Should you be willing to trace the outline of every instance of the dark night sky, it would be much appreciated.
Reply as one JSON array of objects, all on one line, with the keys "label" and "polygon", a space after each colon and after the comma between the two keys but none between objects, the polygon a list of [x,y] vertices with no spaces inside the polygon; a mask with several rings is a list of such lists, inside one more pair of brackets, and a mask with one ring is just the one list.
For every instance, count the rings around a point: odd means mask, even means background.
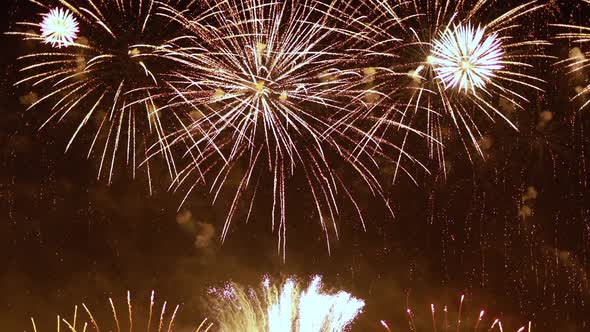
[{"label": "dark night sky", "polygon": [[[168,193],[165,170],[154,165],[154,192],[150,197],[143,173],[134,180],[127,174],[117,172],[110,186],[104,179],[96,180],[97,162],[85,158],[86,145],[80,144],[64,155],[73,124],[52,124],[38,131],[47,116],[39,109],[25,113],[19,99],[30,91],[13,87],[17,70],[15,57],[26,52],[26,45],[12,37],[2,35],[0,56],[3,72],[0,89],[0,250],[4,256],[0,278],[0,322],[3,331],[30,331],[29,317],[34,316],[48,332],[56,314],[70,312],[75,304],[90,303],[99,314],[109,314],[106,299],[113,295],[120,301],[129,288],[138,301],[147,301],[150,290],[155,289],[160,298],[184,305],[179,323],[192,325],[206,315],[202,301],[207,288],[231,279],[255,286],[263,275],[280,276],[322,274],[329,288],[345,288],[368,303],[353,331],[376,331],[381,318],[405,327],[404,314],[406,298],[419,314],[427,318],[430,303],[455,306],[461,293],[468,296],[466,311],[474,317],[482,307],[505,320],[511,328],[533,319],[535,331],[590,331],[590,291],[587,274],[590,268],[590,176],[583,171],[590,168],[590,117],[587,111],[578,113],[567,101],[573,85],[562,75],[557,75],[547,61],[543,76],[549,81],[546,94],[516,118],[520,131],[514,131],[500,121],[486,129],[494,144],[485,151],[486,158],[470,163],[460,145],[450,146],[449,177],[443,181],[438,173],[419,177],[419,187],[404,178],[387,188],[396,216],[389,216],[379,201],[366,194],[361,202],[369,228],[364,233],[353,212],[345,208],[340,223],[342,235],[329,256],[316,216],[311,214],[305,193],[295,192],[289,202],[287,258],[284,264],[277,252],[275,234],[271,233],[268,206],[259,204],[249,225],[237,220],[225,245],[219,244],[219,236],[230,196],[228,191],[212,208],[208,194],[193,194],[180,215],[176,212],[182,195]],[[569,5],[571,1],[563,1],[549,17],[566,22],[590,22]],[[27,15],[25,0],[9,0],[7,11],[11,21]],[[195,232],[206,233],[211,224],[216,232],[205,248],[195,248]],[[541,111],[552,111],[555,117],[544,129],[536,126]],[[549,50],[557,56],[567,56],[568,45],[558,44]],[[534,187],[539,196],[522,203],[528,187]],[[194,229],[179,223],[189,210],[192,216],[189,223]],[[531,209],[532,217],[518,217],[524,206]],[[8,29],[8,18],[2,18],[2,31]],[[362,185],[354,188],[363,196]]]}]

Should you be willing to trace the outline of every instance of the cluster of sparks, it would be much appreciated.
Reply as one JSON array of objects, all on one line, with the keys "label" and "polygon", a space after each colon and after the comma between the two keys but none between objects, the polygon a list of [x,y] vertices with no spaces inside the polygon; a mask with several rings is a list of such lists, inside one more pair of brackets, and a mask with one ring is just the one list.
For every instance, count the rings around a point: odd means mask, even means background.
[{"label": "cluster of sparks", "polygon": [[[490,20],[484,14],[492,1],[413,0],[405,1],[370,0],[358,6],[346,1],[223,0],[195,10],[195,0],[55,0],[54,7],[30,0],[47,12],[42,23],[21,22],[17,25],[37,30],[9,32],[40,44],[32,53],[20,57],[24,78],[16,83],[44,93],[29,109],[45,106],[52,110],[49,119],[59,123],[69,116],[81,118],[67,146],[66,151],[85,128],[94,131],[87,157],[98,154],[100,160],[99,177],[106,172],[110,183],[117,161],[133,171],[144,165],[151,185],[150,161],[159,156],[167,165],[172,189],[186,188],[186,195],[206,184],[216,200],[231,178],[238,177],[222,236],[224,240],[241,201],[246,200],[250,207],[245,219],[249,218],[259,188],[272,192],[272,224],[279,237],[279,251],[286,252],[286,206],[288,186],[298,176],[305,178],[305,192],[312,198],[329,250],[331,233],[338,237],[339,201],[347,199],[363,223],[363,207],[358,204],[347,177],[356,177],[391,211],[379,177],[380,167],[388,163],[412,178],[412,173],[405,163],[430,172],[408,149],[412,134],[428,141],[431,157],[438,160],[444,171],[444,145],[448,138],[448,128],[455,128],[466,147],[474,146],[480,153],[478,119],[500,117],[516,128],[500,106],[501,99],[522,110],[532,94],[542,92],[542,80],[527,72],[534,67],[533,60],[549,58],[538,50],[549,43],[522,35],[521,20],[545,7],[537,1],[528,1]],[[560,36],[586,42],[589,35],[582,32]],[[575,68],[587,66],[587,58],[572,60]]]},{"label": "cluster of sparks", "polygon": [[[86,317],[79,313],[78,306],[75,306],[73,317],[69,319],[65,317],[57,316],[56,327],[56,332],[64,331],[75,332],[82,332],[91,331],[100,332],[102,326],[103,330],[120,332],[124,330],[131,332],[141,329],[142,330],[164,332],[175,332],[174,325],[177,313],[180,307],[176,305],[171,313],[167,312],[167,301],[163,302],[160,312],[155,311],[155,294],[153,290],[150,298],[149,313],[146,320],[134,320],[134,315],[131,294],[128,290],[127,294],[126,311],[127,319],[123,321],[118,313],[116,306],[110,297],[109,301],[112,317],[112,321],[107,326],[99,324],[90,310],[85,304],[82,304]],[[195,332],[207,332],[213,327],[213,323],[209,322],[205,318],[196,329]],[[38,332],[37,324],[33,318],[31,318],[32,327],[34,332]]]},{"label": "cluster of sparks", "polygon": [[[443,317],[437,317],[437,310],[434,304],[431,304],[430,308],[431,326],[433,331],[448,331],[453,330],[460,331],[464,329],[469,330],[477,331],[481,328],[485,328],[485,310],[481,310],[474,323],[468,326],[465,322],[462,313],[465,297],[466,296],[462,295],[460,301],[456,320],[453,325],[449,318],[449,311],[446,305],[442,308]],[[410,331],[418,331],[416,318],[412,309],[408,308],[406,311]],[[496,318],[487,327],[487,331],[498,331],[503,332],[505,331],[502,323],[500,319]],[[530,322],[525,326],[520,327],[516,332],[532,332],[532,322]],[[391,332],[393,331],[389,324],[385,320],[381,320],[380,322],[382,326],[387,332]]]},{"label": "cluster of sparks", "polygon": [[271,284],[270,278],[264,279],[261,291],[246,289],[236,284],[229,284],[221,289],[212,289],[211,292],[218,297],[212,306],[216,312],[220,331],[225,332],[241,331],[246,332],[332,332],[345,331],[361,311],[364,306],[364,302],[343,291],[331,294],[322,291],[321,277],[317,276],[312,279],[307,289],[301,289],[298,283],[292,279],[288,279],[281,285]]}]

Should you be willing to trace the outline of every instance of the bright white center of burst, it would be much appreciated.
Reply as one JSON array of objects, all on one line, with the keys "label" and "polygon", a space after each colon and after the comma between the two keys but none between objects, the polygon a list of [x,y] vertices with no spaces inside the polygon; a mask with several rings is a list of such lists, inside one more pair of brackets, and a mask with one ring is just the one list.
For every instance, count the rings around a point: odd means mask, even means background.
[{"label": "bright white center of burst", "polygon": [[496,34],[486,35],[483,28],[474,28],[469,24],[455,26],[454,29],[448,28],[433,42],[432,51],[428,58],[427,62],[433,66],[436,76],[444,85],[445,89],[456,88],[460,91],[476,93],[476,89],[485,89],[486,84],[494,77],[496,72],[504,67],[502,63],[504,53],[500,40]]},{"label": "bright white center of burst", "polygon": [[343,291],[335,294],[326,294],[321,291],[321,277],[315,276],[307,290],[303,290],[297,299],[297,288],[293,280],[289,279],[284,285],[281,290],[277,301],[271,304],[267,310],[268,318],[268,331],[273,332],[296,331],[315,332],[326,331],[344,331],[347,325],[354,320],[361,311],[364,306],[364,301],[355,298]]},{"label": "bright white center of burst", "polygon": [[46,44],[50,44],[54,47],[66,47],[74,43],[75,40],[79,31],[78,23],[76,19],[69,10],[60,8],[54,8],[47,14],[43,15],[43,20],[40,25],[41,27],[41,34]]}]

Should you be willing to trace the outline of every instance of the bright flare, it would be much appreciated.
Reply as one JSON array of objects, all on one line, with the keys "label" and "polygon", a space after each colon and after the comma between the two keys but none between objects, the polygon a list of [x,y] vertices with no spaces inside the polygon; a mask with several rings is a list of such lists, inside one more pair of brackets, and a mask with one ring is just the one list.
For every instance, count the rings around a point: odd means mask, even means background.
[{"label": "bright flare", "polygon": [[469,25],[456,25],[454,29],[448,28],[442,33],[438,39],[434,40],[431,59],[437,79],[442,81],[446,89],[458,89],[467,93],[471,91],[476,94],[476,89],[485,89],[486,84],[495,76],[495,71],[503,69],[502,60],[504,53],[500,40],[496,34],[487,35],[482,27],[475,28]]},{"label": "bright flare", "polygon": [[77,37],[79,30],[78,22],[71,12],[67,9],[58,8],[54,8],[47,14],[43,15],[43,20],[40,25],[41,27],[41,34],[46,44],[50,44],[54,47],[62,48],[72,45]]},{"label": "bright flare", "polygon": [[268,279],[264,279],[261,293],[250,289],[245,289],[235,284],[231,284],[220,290],[212,289],[213,293],[219,296],[214,306],[218,316],[220,331],[269,332],[331,332],[344,331],[357,316],[364,306],[364,301],[355,298],[343,291],[334,294],[330,294],[322,292],[321,276],[315,276],[306,290],[300,290],[298,284],[290,278],[282,285],[272,285]]}]

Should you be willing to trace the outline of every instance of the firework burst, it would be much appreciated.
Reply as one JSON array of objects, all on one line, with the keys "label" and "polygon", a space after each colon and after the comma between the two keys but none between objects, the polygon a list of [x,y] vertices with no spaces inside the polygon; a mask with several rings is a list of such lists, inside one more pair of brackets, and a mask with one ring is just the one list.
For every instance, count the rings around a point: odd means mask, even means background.
[{"label": "firework burst", "polygon": [[73,44],[79,31],[78,23],[70,10],[59,8],[53,8],[48,14],[44,15],[44,19],[41,23],[41,35],[44,39],[45,43],[50,44],[54,47],[66,47]]},{"label": "firework burst", "polygon": [[[497,318],[492,320],[490,323],[486,323],[485,310],[481,310],[477,316],[472,319],[463,316],[463,308],[465,296],[461,296],[457,314],[456,320],[452,321],[449,317],[449,309],[445,305],[442,310],[442,318],[440,313],[441,309],[437,310],[433,303],[430,307],[430,323],[417,322],[415,311],[409,308],[406,311],[410,331],[415,331],[422,330],[430,325],[433,331],[448,331],[453,330],[460,331],[465,329],[469,330],[478,331],[480,328],[485,330],[487,324],[487,331],[498,331],[503,332],[505,331],[501,320]],[[530,322],[525,326],[520,327],[516,332],[532,332],[532,323]],[[398,330],[397,328],[393,329],[385,320],[380,320],[381,325],[386,331],[390,332],[394,330]]]},{"label": "firework burst", "polygon": [[[529,101],[529,94],[542,92],[543,81],[530,73],[533,60],[547,58],[539,49],[549,43],[522,33],[524,18],[544,7],[537,1],[529,1],[506,11],[491,20],[489,12],[497,7],[489,0],[470,1],[432,0],[393,1],[371,0],[368,5],[356,12],[365,32],[372,42],[368,44],[364,41],[358,43],[356,51],[365,56],[365,65],[372,68],[370,80],[365,79],[358,84],[357,99],[363,101],[358,111],[367,114],[377,113],[372,132],[385,136],[389,121],[393,119],[415,128],[424,128],[428,138],[430,157],[438,160],[444,172],[444,148],[455,129],[468,152],[473,145],[482,154],[479,144],[482,134],[478,126],[481,118],[493,120],[498,117],[517,129],[500,105],[506,102],[517,109],[523,109]],[[372,13],[366,17],[359,16],[367,9]],[[407,147],[407,132],[401,147]]]},{"label": "firework burst", "polygon": [[[222,235],[224,241],[241,198],[250,202],[248,219],[259,188],[272,188],[272,225],[279,235],[279,251],[285,252],[286,189],[296,174],[302,174],[330,249],[330,234],[338,234],[336,220],[339,214],[338,203],[340,196],[350,200],[362,221],[361,210],[343,178],[336,170],[333,160],[343,161],[351,170],[350,175],[362,180],[376,197],[384,199],[375,169],[379,159],[389,159],[379,148],[357,154],[353,151],[368,134],[348,121],[349,111],[342,96],[349,85],[349,74],[338,67],[347,60],[339,48],[349,37],[349,30],[332,26],[332,6],[316,1],[272,1],[250,0],[242,2],[222,1],[200,16],[209,17],[207,24],[188,20],[188,24],[199,38],[190,45],[179,45],[171,55],[183,66],[168,83],[177,92],[167,106],[191,109],[192,118],[181,120],[182,130],[175,134],[174,144],[185,143],[191,165],[180,171],[176,188],[185,183],[192,189],[206,178],[213,178],[211,189],[216,199],[229,178],[238,175],[237,186]],[[379,147],[396,147],[375,138]]]},{"label": "firework burst", "polygon": [[[78,306],[75,307],[72,319],[57,316],[56,329],[57,332],[64,330],[72,332],[101,331],[101,326],[104,330],[121,332],[123,327],[127,327],[128,332],[132,332],[140,329],[149,331],[154,327],[153,331],[164,332],[171,332],[175,331],[174,324],[180,306],[176,305],[170,313],[170,308],[167,309],[167,301],[163,302],[160,310],[155,311],[155,293],[152,291],[150,299],[149,312],[148,316],[146,320],[138,320],[134,318],[131,293],[127,291],[126,306],[126,314],[127,318],[123,322],[121,313],[118,311],[113,299],[109,298],[109,303],[112,316],[112,321],[107,325],[103,325],[99,324],[89,308],[82,303],[83,313],[79,314]],[[208,332],[212,327],[214,323],[209,323],[206,318],[200,323],[195,332]],[[31,317],[32,326],[34,332],[38,332],[37,326],[35,320]]]},{"label": "firework burst", "polygon": [[432,54],[427,61],[433,66],[436,74],[435,79],[441,80],[446,90],[455,89],[467,93],[471,92],[475,94],[477,89],[482,90],[486,88],[486,84],[491,81],[497,71],[503,68],[501,61],[504,53],[497,35],[493,34],[484,38],[485,31],[481,28],[474,29],[471,25],[465,26],[458,25],[452,29],[448,28],[433,42]]},{"label": "firework burst", "polygon": [[289,279],[281,285],[273,285],[268,278],[264,279],[261,291],[246,289],[236,284],[228,284],[223,289],[211,289],[217,300],[213,302],[212,306],[217,315],[220,331],[227,332],[239,331],[250,332],[337,332],[344,331],[354,320],[364,306],[364,302],[343,291],[331,294],[322,292],[321,277],[317,276],[312,280],[307,289],[303,290],[294,280]]},{"label": "firework burst", "polygon": [[[114,0],[56,0],[42,3],[30,0],[43,11],[49,11],[50,2],[58,6],[44,17],[43,23],[17,22],[17,26],[31,30],[8,32],[28,40],[38,42],[31,53],[19,58],[20,72],[24,77],[15,85],[36,91],[41,97],[27,109],[49,109],[51,114],[43,126],[52,122],[61,123],[67,118],[78,120],[78,125],[72,128],[72,134],[65,151],[77,140],[89,141],[88,157],[95,155],[100,159],[98,177],[106,173],[110,183],[116,162],[121,161],[125,167],[131,166],[134,177],[135,170],[146,157],[146,148],[155,137],[155,142],[163,142],[162,138],[167,130],[166,114],[161,114],[159,97],[164,89],[159,77],[171,69],[165,55],[168,42],[174,39],[182,30],[170,16],[172,3],[180,9],[191,6],[194,1]],[[161,156],[167,161],[171,176],[174,177],[174,163],[169,151],[163,147]],[[69,47],[47,49],[43,43]],[[86,131],[92,133],[88,139],[80,134]],[[145,165],[149,175],[149,164]]]}]

